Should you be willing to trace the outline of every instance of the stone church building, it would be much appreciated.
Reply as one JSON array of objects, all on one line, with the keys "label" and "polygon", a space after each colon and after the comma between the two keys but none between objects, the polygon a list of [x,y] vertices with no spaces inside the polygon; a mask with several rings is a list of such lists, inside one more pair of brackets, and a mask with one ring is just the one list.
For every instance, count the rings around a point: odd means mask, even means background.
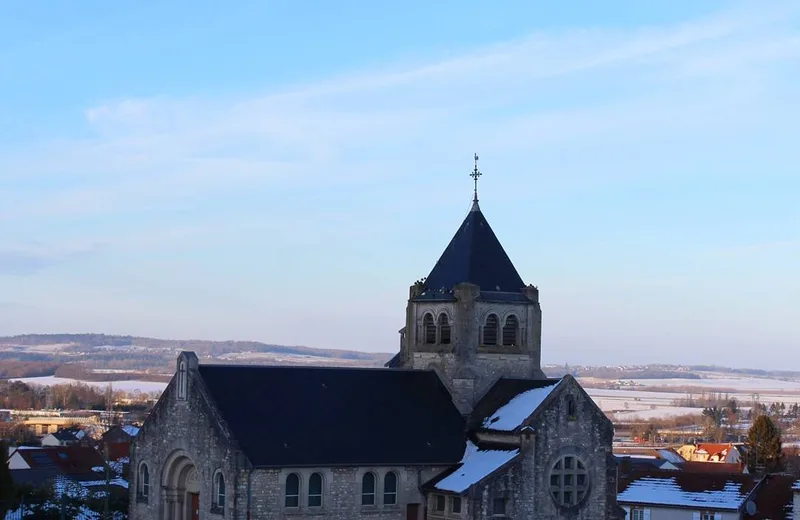
[{"label": "stone church building", "polygon": [[613,426],[573,378],[547,379],[540,368],[542,322],[538,288],[525,284],[481,212],[476,195],[473,206],[428,277],[411,286],[399,353],[383,368],[372,369],[201,364],[193,352],[182,352],[177,360],[176,373],[137,436],[131,455],[130,520],[267,519],[317,518],[394,520],[561,519],[592,520],[625,518],[616,501],[616,464],[612,452]]}]

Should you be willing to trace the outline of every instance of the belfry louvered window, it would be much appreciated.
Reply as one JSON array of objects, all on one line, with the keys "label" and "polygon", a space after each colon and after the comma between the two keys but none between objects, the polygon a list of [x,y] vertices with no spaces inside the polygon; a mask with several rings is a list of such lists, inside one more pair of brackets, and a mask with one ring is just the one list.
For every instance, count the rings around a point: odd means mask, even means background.
[{"label": "belfry louvered window", "polygon": [[498,338],[498,334],[499,322],[497,315],[491,313],[487,318],[483,330],[483,344],[491,346],[497,345]]},{"label": "belfry louvered window", "polygon": [[441,313],[438,318],[439,334],[439,343],[444,344],[451,344],[451,326],[447,314]]},{"label": "belfry louvered window", "polygon": [[434,320],[433,315],[429,313],[426,313],[423,319],[423,326],[424,344],[436,344],[436,326]]},{"label": "belfry louvered window", "polygon": [[513,346],[517,345],[518,339],[519,323],[517,317],[514,315],[509,315],[506,319],[502,332],[503,342],[503,346]]}]

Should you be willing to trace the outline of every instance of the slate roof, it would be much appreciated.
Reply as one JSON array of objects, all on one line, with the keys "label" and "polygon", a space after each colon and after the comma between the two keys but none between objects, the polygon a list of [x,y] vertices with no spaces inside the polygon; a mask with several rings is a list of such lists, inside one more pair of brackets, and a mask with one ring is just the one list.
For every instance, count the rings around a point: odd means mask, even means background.
[{"label": "slate roof", "polygon": [[514,459],[520,452],[519,448],[475,444],[470,441],[467,445],[460,464],[446,471],[424,484],[422,488],[426,490],[436,490],[459,494],[465,494],[469,488],[489,476],[500,468]]},{"label": "slate roof", "polygon": [[198,370],[220,413],[251,463],[258,467],[333,465],[454,464],[460,460],[465,448],[465,427],[463,419],[437,375],[431,371],[312,367],[200,365]]},{"label": "slate roof", "polygon": [[[562,379],[526,379],[500,378],[480,400],[474,408],[469,421],[471,429],[492,429],[499,421],[488,424],[498,410],[509,404],[513,400],[518,397],[522,398],[524,393],[534,390],[541,390],[541,394],[549,394]],[[541,404],[541,400],[532,400],[534,408],[524,414],[526,419]],[[516,424],[511,428],[499,428],[505,430],[513,430],[520,424]],[[508,423],[504,419],[502,423]]]},{"label": "slate roof", "polygon": [[481,291],[510,292],[519,293],[524,286],[523,281],[476,203],[463,222],[425,281],[422,298],[426,298],[427,291],[437,292],[442,290],[451,291],[457,284],[468,282],[479,286]]},{"label": "slate roof", "polygon": [[636,504],[656,506],[656,505],[691,508],[706,508],[712,510],[726,510],[737,511],[743,504],[757,482],[753,475],[739,474],[706,474],[677,471],[657,470],[649,470],[620,477],[617,500],[621,504],[631,505]]}]

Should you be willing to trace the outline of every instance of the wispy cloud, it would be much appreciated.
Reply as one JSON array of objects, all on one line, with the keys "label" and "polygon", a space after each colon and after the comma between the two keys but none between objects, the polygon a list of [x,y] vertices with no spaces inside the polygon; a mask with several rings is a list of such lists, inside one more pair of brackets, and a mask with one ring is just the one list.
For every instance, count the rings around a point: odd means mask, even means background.
[{"label": "wispy cloud", "polygon": [[53,245],[35,244],[12,246],[6,246],[0,247],[0,276],[22,276],[31,275],[48,268],[87,256],[96,253],[99,249],[98,244],[87,247],[54,250]]}]

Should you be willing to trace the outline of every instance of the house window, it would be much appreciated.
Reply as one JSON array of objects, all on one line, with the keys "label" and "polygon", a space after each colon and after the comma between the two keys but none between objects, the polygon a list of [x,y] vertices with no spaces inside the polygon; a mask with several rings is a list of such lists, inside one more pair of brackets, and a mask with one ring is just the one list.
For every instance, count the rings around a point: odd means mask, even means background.
[{"label": "house window", "polygon": [[461,512],[461,497],[452,497],[451,500],[451,512],[455,514],[460,514]]},{"label": "house window", "polygon": [[483,335],[483,344],[491,346],[497,345],[499,321],[497,315],[491,313],[487,318],[484,326]]},{"label": "house window", "polygon": [[149,495],[150,480],[149,473],[149,469],[146,463],[142,463],[139,468],[138,483],[138,496],[143,499],[147,499]]},{"label": "house window", "polygon": [[178,399],[186,399],[187,395],[187,375],[186,364],[185,360],[181,360],[179,364],[178,377]]},{"label": "house window", "polygon": [[445,512],[446,498],[444,495],[436,495],[435,498],[434,507],[434,511],[437,512]]},{"label": "house window", "polygon": [[318,473],[314,473],[309,477],[308,488],[308,507],[322,507],[323,487],[323,482],[322,475]]},{"label": "house window", "polygon": [[567,419],[571,421],[575,420],[577,415],[577,409],[575,399],[573,396],[567,396]]},{"label": "house window", "polygon": [[648,510],[641,508],[631,508],[630,520],[650,520],[650,515]]},{"label": "house window", "polygon": [[714,520],[715,518],[715,513],[713,512],[706,511],[700,513],[700,520]]},{"label": "house window", "polygon": [[299,474],[293,473],[286,478],[285,503],[285,507],[290,508],[294,508],[299,507],[300,483]]},{"label": "house window", "polygon": [[384,480],[384,488],[383,501],[384,505],[393,505],[397,503],[397,476],[395,472],[390,472],[385,475]]},{"label": "house window", "polygon": [[447,314],[441,313],[438,318],[439,332],[439,339],[441,344],[451,344],[451,328]]},{"label": "house window", "polygon": [[218,508],[225,508],[226,494],[224,477],[221,472],[216,472],[214,480],[214,499],[213,504]]},{"label": "house window", "polygon": [[362,478],[362,505],[375,505],[375,493],[376,479],[374,474],[368,471]]},{"label": "house window", "polygon": [[436,344],[436,324],[435,326],[433,315],[429,313],[426,313],[423,318],[423,324],[424,344]]},{"label": "house window", "polygon": [[519,322],[515,315],[509,315],[506,319],[505,326],[504,324],[502,332],[503,346],[513,346],[517,345],[518,339]]},{"label": "house window", "polygon": [[564,455],[555,462],[550,472],[550,489],[551,495],[555,502],[564,507],[570,507],[579,504],[587,494],[588,490],[588,472],[583,461],[574,455]]},{"label": "house window", "polygon": [[507,498],[494,498],[492,504],[492,516],[506,516],[506,508]]}]

